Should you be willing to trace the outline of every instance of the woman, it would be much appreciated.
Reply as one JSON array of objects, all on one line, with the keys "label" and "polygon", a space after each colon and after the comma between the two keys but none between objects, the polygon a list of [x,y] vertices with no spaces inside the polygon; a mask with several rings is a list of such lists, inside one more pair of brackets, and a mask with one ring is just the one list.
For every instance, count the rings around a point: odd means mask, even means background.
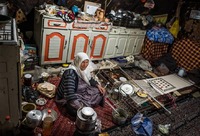
[{"label": "woman", "polygon": [[92,63],[86,53],[81,52],[76,55],[74,60],[67,70],[65,70],[57,90],[56,95],[56,102],[66,107],[69,114],[74,116],[79,108],[83,106],[88,106],[93,107],[98,105],[99,104],[103,104],[103,97],[105,93],[105,89],[99,85],[97,81],[94,80],[91,76],[92,67]]}]

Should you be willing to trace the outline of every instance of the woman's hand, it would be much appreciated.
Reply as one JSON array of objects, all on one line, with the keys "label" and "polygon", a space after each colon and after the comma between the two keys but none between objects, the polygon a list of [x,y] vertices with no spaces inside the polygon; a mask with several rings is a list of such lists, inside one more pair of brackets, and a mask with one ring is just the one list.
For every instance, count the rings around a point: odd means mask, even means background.
[{"label": "woman's hand", "polygon": [[106,93],[105,87],[104,89],[101,85],[97,85],[98,88],[101,93],[101,94],[105,95]]}]

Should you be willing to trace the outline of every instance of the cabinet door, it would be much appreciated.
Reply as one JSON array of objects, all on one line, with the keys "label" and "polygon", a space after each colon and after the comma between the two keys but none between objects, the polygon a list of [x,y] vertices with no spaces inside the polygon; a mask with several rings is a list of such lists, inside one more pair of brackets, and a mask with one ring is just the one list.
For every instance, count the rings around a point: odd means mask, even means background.
[{"label": "cabinet door", "polygon": [[54,29],[44,29],[43,37],[42,52],[41,60],[41,64],[45,64],[60,63],[65,63],[67,58],[67,44],[69,40],[70,31],[64,30],[57,30],[57,31]]},{"label": "cabinet door", "polygon": [[102,59],[103,57],[104,52],[107,40],[108,34],[107,32],[92,32],[92,34],[90,40],[91,41],[90,48],[90,58],[93,60]]},{"label": "cabinet door", "polygon": [[115,53],[115,57],[122,56],[124,55],[125,50],[127,42],[128,36],[126,35],[120,35],[118,39],[118,43],[116,47],[117,48]]},{"label": "cabinet door", "polygon": [[68,53],[68,62],[71,62],[74,58],[75,55],[79,52],[83,52],[88,53],[88,47],[90,34],[89,31],[71,31],[70,41]]},{"label": "cabinet door", "polygon": [[136,46],[133,54],[136,55],[140,54],[141,52],[144,40],[144,36],[138,36],[136,42],[135,46],[136,44]]},{"label": "cabinet door", "polygon": [[0,101],[1,105],[0,112],[0,119],[2,122],[5,118],[5,116],[10,115],[13,122],[15,126],[19,123],[19,119],[21,118],[21,87],[20,76],[21,78],[20,69],[20,54],[19,47],[14,45],[11,46],[7,45],[1,45],[0,48]]},{"label": "cabinet door", "polygon": [[105,51],[104,59],[105,58],[112,58],[116,55],[115,54],[117,47],[118,35],[109,35],[106,48]]},{"label": "cabinet door", "polygon": [[136,44],[137,36],[129,36],[128,39],[125,52],[124,56],[133,55],[134,50],[135,52]]}]

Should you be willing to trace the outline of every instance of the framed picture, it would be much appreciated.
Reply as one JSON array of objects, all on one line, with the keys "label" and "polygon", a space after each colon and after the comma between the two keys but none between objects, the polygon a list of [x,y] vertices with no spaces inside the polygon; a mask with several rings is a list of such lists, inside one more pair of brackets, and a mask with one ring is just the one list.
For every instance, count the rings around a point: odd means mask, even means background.
[{"label": "framed picture", "polygon": [[157,15],[153,16],[153,21],[157,23],[161,23],[161,24],[165,25],[168,17],[168,14],[164,14],[160,15]]},{"label": "framed picture", "polygon": [[100,5],[102,4],[93,2],[85,1],[84,8],[84,12],[90,15],[95,15],[96,10],[102,6]]}]

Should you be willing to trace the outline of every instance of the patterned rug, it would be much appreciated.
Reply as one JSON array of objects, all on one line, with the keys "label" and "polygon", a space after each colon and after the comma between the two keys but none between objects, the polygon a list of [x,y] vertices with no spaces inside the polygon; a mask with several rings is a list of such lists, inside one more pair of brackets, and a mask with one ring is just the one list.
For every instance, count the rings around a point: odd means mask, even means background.
[{"label": "patterned rug", "polygon": [[[169,135],[172,136],[199,136],[200,134],[200,105],[200,98],[192,98],[180,103],[178,103],[176,108],[172,107],[171,106],[170,110],[172,113],[173,114],[160,113],[158,112],[154,114],[149,116],[147,115],[153,122],[153,136],[163,136],[159,130],[158,129],[158,125],[160,124],[164,125],[168,124],[172,125],[170,127]],[[107,131],[107,133],[111,136],[136,136],[136,134],[132,131],[130,123],[126,125],[121,127],[116,127]]]},{"label": "patterned rug", "polygon": [[[56,111],[58,117],[54,123],[54,125],[52,131],[52,136],[71,136],[74,134],[75,130],[75,118],[71,116],[67,113],[66,109],[55,104],[54,97],[53,99],[49,99],[43,96],[40,96],[47,100],[47,103],[43,106],[37,106],[38,111],[39,110],[42,110],[46,108],[48,108],[52,109]],[[95,112],[96,111],[98,119],[101,121],[102,126],[102,130],[107,129],[115,125],[112,121],[112,109],[106,104],[105,103],[104,107],[99,106],[94,108]],[[56,86],[58,86],[60,79],[61,78],[56,77],[54,78],[49,79],[49,82],[55,85]],[[42,131],[41,126],[39,127],[37,127],[35,131],[38,133],[41,133]]]},{"label": "patterned rug", "polygon": [[[157,111],[149,116],[147,112],[146,116],[150,118],[153,122],[153,136],[157,136],[161,135],[161,134],[157,128],[158,124],[163,124],[161,125],[169,124],[171,125],[170,130],[170,136],[199,136],[200,134],[200,102],[200,98],[189,98],[181,102],[177,103],[176,102],[177,106],[176,107],[172,107],[168,109],[173,113],[169,115],[165,112],[161,111]],[[50,108],[56,111],[58,116],[58,117],[54,123],[54,125],[52,131],[52,136],[73,136],[73,135],[75,131],[75,118],[67,114],[67,113],[66,109],[61,107],[57,106],[54,100],[55,99],[48,99],[45,97],[43,98],[47,99],[47,104],[43,106],[37,106],[37,109],[42,110],[46,108]],[[136,134],[132,131],[131,127],[130,122],[125,124],[126,125],[119,126],[115,125],[112,121],[112,111],[111,107],[106,104],[105,103],[104,107],[99,106],[93,109],[96,111],[98,119],[101,121],[102,126],[102,130],[103,132],[107,132],[110,136],[136,136]],[[58,86],[60,79],[58,78],[52,78],[48,81],[57,86]],[[35,131],[38,133],[42,132],[41,126],[37,127]],[[127,103],[128,99],[126,99],[126,102],[124,99],[124,103]],[[131,107],[135,108],[134,107],[133,104]],[[133,113],[136,113],[135,109]]]}]

